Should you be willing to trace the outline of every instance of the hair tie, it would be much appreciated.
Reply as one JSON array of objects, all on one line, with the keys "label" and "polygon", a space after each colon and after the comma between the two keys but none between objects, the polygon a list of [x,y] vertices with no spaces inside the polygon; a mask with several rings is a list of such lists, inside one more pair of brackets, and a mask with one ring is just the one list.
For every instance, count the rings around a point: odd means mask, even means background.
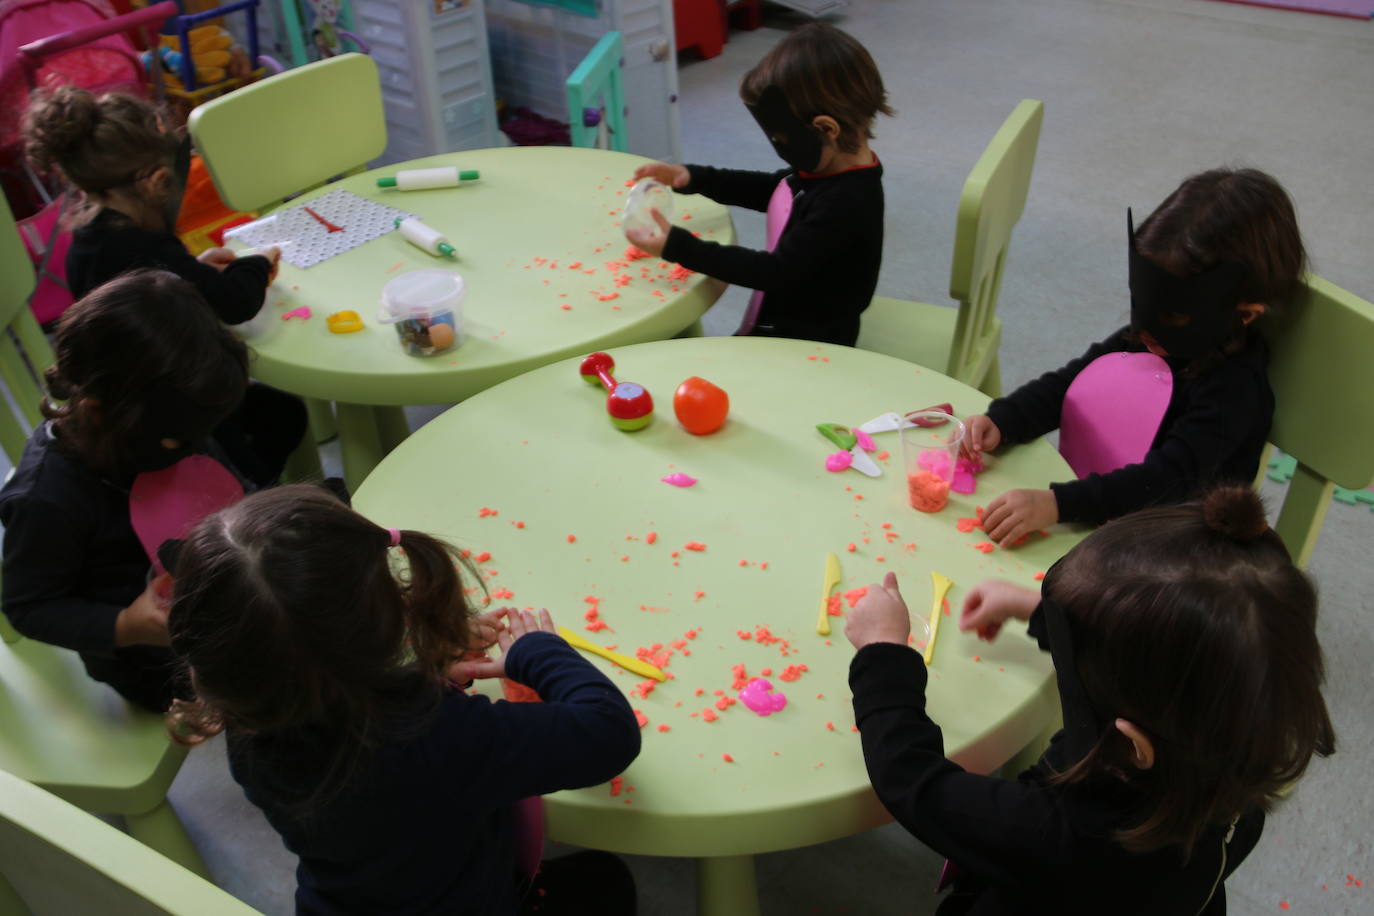
[{"label": "hair tie", "polygon": [[388,528],[387,530],[390,536],[390,547],[395,547],[399,546],[401,538],[401,533],[399,529],[395,528]]}]

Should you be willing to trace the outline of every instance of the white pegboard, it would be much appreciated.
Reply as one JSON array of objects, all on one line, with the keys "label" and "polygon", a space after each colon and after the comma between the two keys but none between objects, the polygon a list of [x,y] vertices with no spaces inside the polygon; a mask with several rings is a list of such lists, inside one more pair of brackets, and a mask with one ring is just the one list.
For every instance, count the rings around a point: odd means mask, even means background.
[{"label": "white pegboard", "polygon": [[[412,217],[411,213],[373,202],[346,190],[337,190],[304,204],[280,210],[264,218],[228,231],[225,235],[257,248],[280,247],[284,261],[298,268],[308,268],[394,231],[396,220]],[[333,232],[308,211],[307,207],[326,221],[341,228]]]}]

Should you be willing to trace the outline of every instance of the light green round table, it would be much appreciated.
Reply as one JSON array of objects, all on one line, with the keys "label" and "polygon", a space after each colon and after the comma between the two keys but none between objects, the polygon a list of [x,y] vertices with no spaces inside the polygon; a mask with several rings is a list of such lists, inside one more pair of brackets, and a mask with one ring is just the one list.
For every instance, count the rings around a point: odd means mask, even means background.
[{"label": "light green round table", "polygon": [[[856,426],[881,414],[950,402],[961,416],[982,411],[987,396],[931,370],[876,353],[802,341],[754,338],[691,338],[614,349],[617,379],[642,383],[655,397],[655,420],[643,432],[621,433],[607,419],[602,391],[580,381],[576,359],[544,367],[475,396],[422,428],[380,464],[355,497],[355,507],[381,524],[431,531],[490,559],[479,564],[496,605],[548,607],[557,622],[632,657],[639,647],[673,652],[666,669],[674,678],[630,702],[646,716],[642,754],[625,773],[619,793],[605,785],[547,797],[548,835],[562,841],[622,852],[699,858],[699,910],[715,914],[757,914],[751,855],[830,841],[889,821],[870,788],[853,719],[846,672],[853,652],[836,617],[829,638],[815,633],[827,551],[840,557],[843,593],[896,572],[911,608],[923,614],[930,608],[932,569],[955,580],[949,604],[957,610],[968,587],[989,576],[1027,585],[1082,536],[1066,529],[1011,551],[980,552],[983,532],[960,533],[956,523],[1003,489],[1046,485],[1071,473],[1045,441],[1011,450],[981,475],[976,496],[953,495],[948,508],[931,516],[909,508],[896,432],[875,435],[879,448],[890,452],[881,478],[825,471],[824,457],[837,449],[813,428],[822,421]],[[943,726],[948,754],[970,770],[987,773],[1007,762],[1054,724],[1059,711],[1050,662],[1023,634],[1010,632],[990,646],[960,632],[952,615],[940,628],[928,692],[930,714]],[[730,393],[730,419],[715,435],[691,436],[676,423],[671,402],[678,383],[697,374]],[[789,698],[785,709],[764,719],[739,703],[717,711],[718,692],[735,697],[733,665],[766,677]],[[642,679],[592,656],[629,693]],[[660,479],[677,471],[699,479],[690,489],[671,486]],[[588,633],[586,614],[593,606],[611,629]],[[785,680],[786,668],[804,665],[799,680]]]},{"label": "light green round table", "polygon": [[[499,382],[576,353],[671,337],[692,329],[725,288],[721,282],[696,274],[677,280],[670,265],[654,257],[624,263],[628,245],[618,225],[629,178],[644,158],[614,152],[563,147],[517,147],[454,153],[381,168],[337,181],[288,203],[289,208],[341,189],[417,215],[429,226],[444,233],[457,249],[457,260],[429,255],[393,232],[303,270],[283,262],[267,307],[246,334],[256,355],[251,371],[261,381],[308,398],[336,402],[346,475],[355,488],[385,452],[408,433],[399,407],[460,401]],[[404,354],[394,329],[375,320],[383,286],[408,270],[443,268],[459,271],[467,285],[464,344],[432,358]],[[455,188],[414,191],[378,189],[375,179],[407,169],[442,165],[480,170],[481,180]],[[727,209],[703,197],[676,197],[677,223],[709,239],[731,243],[735,234]],[[339,335],[327,330],[326,315],[345,309],[355,310],[367,325],[361,332]],[[280,319],[302,305],[312,310],[310,319]]]}]

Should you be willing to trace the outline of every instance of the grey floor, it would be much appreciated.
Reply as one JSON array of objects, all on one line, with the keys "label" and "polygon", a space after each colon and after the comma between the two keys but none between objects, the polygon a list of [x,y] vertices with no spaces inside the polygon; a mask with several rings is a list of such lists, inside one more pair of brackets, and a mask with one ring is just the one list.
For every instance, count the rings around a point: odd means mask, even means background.
[{"label": "grey floor", "polygon": [[[1294,196],[1316,271],[1337,283],[1374,298],[1374,23],[1197,0],[854,0],[847,14],[834,20],[867,44],[883,73],[899,116],[878,123],[876,146],[886,166],[887,240],[879,293],[944,303],[957,194],[973,160],[1018,99],[1032,97],[1047,105],[1031,198],[1011,249],[1000,312],[1007,328],[1001,358],[1009,387],[1064,361],[1126,319],[1123,210],[1149,211],[1188,173],[1221,164],[1250,164],[1274,173]],[[1324,599],[1321,632],[1329,666],[1328,701],[1339,731],[1339,753],[1315,766],[1273,818],[1260,845],[1227,886],[1233,911],[1343,914],[1374,913],[1374,811],[1367,788],[1374,728],[1368,711],[1374,643],[1374,573],[1369,562],[1374,516],[1368,509],[1335,505],[1311,568]],[[899,830],[889,827],[836,843],[758,857],[758,873],[764,914],[931,913],[936,857]],[[173,789],[173,799],[222,885],[268,914],[290,912],[293,860],[227,777],[220,748],[214,744],[193,754]],[[773,7],[762,30],[734,33],[721,57],[682,62],[682,134],[688,161],[774,169],[775,158],[735,96],[738,79],[795,20]],[[645,915],[694,912],[693,871],[682,861],[633,857]],[[734,291],[707,316],[710,333],[729,333],[738,322],[745,296]],[[742,241],[761,245],[762,217],[740,212],[737,224]],[[1347,873],[1371,884],[1347,888]],[[435,413],[415,411],[416,424]]]}]

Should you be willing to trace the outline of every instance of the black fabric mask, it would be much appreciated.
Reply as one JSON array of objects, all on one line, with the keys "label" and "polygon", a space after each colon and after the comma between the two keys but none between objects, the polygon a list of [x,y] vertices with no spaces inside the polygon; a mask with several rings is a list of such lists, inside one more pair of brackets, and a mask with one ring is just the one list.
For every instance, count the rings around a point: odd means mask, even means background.
[{"label": "black fabric mask", "polygon": [[[165,469],[191,454],[203,452],[212,432],[222,419],[225,412],[223,406],[213,407],[195,403],[170,386],[158,385],[151,391],[141,416],[130,432],[126,454],[129,470],[138,473]],[[168,448],[161,443],[165,438],[179,442],[176,447]]]},{"label": "black fabric mask", "polygon": [[1171,358],[1196,359],[1218,351],[1236,336],[1244,326],[1241,314],[1235,307],[1239,303],[1241,286],[1247,274],[1245,266],[1232,262],[1221,263],[1202,273],[1185,278],[1173,275],[1140,254],[1135,243],[1132,213],[1128,207],[1128,248],[1132,330],[1149,332]]},{"label": "black fabric mask", "polygon": [[1104,731],[1112,724],[1096,710],[1078,676],[1072,627],[1065,608],[1051,599],[1043,597],[1033,616],[1038,615],[1041,619],[1055,669],[1062,711],[1066,749],[1073,760],[1081,760],[1095,747]]},{"label": "black fabric mask", "polygon": [[796,116],[782,91],[776,86],[770,85],[760,95],[757,104],[746,106],[767,137],[780,158],[797,171],[812,171],[820,164],[823,147],[821,135],[816,129]]}]

